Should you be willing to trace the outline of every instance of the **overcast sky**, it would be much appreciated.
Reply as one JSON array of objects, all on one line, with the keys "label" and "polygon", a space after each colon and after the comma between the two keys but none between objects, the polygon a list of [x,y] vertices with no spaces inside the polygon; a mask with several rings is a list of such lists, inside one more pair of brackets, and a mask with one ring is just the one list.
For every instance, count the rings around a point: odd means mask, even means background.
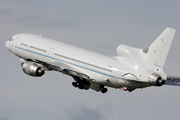
[{"label": "overcast sky", "polygon": [[145,89],[138,89],[130,93],[110,88],[106,94],[102,94],[91,90],[86,91],[77,89],[72,86],[73,79],[70,77],[57,72],[46,72],[44,76],[37,78],[31,77],[23,73],[20,63],[19,58],[12,54],[5,48],[4,43],[13,35],[20,33],[26,33],[41,34],[46,37],[72,44],[90,50],[110,56],[115,56],[117,45],[124,44],[140,48],[147,48],[166,27],[171,27],[177,30],[164,68],[164,71],[169,75],[179,76],[180,58],[179,51],[180,47],[180,1],[176,0],[108,0],[48,0],[0,0],[0,52],[1,58],[0,67],[0,120],[86,120],[131,120],[129,119],[138,120],[144,119],[149,120],[168,120],[172,119],[175,120],[179,119],[180,103],[180,87],[168,86],[144,88]]}]

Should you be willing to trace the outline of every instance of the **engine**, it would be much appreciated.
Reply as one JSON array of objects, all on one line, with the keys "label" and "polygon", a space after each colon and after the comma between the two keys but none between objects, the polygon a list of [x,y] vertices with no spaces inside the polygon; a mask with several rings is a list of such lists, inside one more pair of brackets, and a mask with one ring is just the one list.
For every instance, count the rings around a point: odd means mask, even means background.
[{"label": "engine", "polygon": [[162,80],[161,76],[155,73],[152,73],[150,77],[149,78],[149,83],[154,86],[161,86],[165,84],[165,80]]},{"label": "engine", "polygon": [[21,65],[24,72],[29,75],[32,76],[39,77],[43,75],[45,73],[44,70],[40,69],[42,68],[35,63],[33,62],[23,62]]}]

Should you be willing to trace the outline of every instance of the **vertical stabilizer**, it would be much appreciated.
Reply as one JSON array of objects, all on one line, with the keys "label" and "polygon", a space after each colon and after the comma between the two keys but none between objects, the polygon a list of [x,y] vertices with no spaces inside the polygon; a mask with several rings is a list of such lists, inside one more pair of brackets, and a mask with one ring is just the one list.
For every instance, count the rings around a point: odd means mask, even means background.
[{"label": "vertical stabilizer", "polygon": [[167,54],[168,56],[169,49],[171,45],[175,32],[175,30],[171,28],[166,28],[153,43],[150,45],[146,54],[147,59],[153,63],[155,65],[159,67],[163,67],[166,60]]}]

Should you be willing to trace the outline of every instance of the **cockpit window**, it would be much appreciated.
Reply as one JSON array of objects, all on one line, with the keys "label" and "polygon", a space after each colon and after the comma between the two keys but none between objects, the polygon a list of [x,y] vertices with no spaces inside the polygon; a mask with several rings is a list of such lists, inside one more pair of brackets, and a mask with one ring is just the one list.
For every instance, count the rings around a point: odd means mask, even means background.
[{"label": "cockpit window", "polygon": [[11,38],[8,40],[11,41],[13,39]]}]

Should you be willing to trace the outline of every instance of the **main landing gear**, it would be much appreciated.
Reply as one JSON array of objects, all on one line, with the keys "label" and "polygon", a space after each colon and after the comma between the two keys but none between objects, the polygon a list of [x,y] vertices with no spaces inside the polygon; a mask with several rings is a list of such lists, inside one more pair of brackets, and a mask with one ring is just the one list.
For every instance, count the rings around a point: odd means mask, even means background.
[{"label": "main landing gear", "polygon": [[106,88],[102,88],[101,91],[103,93],[105,93],[109,90]]},{"label": "main landing gear", "polygon": [[72,82],[72,84],[74,87],[78,87],[79,89],[83,89],[88,90],[90,87],[90,83],[85,81],[81,81],[79,82]]},{"label": "main landing gear", "polygon": [[102,93],[105,93],[109,90],[106,88],[102,85],[101,84],[100,89]]},{"label": "main landing gear", "polygon": [[72,82],[72,84],[74,87],[78,87],[79,89],[83,89],[84,88],[83,85],[78,82]]},{"label": "main landing gear", "polygon": [[[77,82],[72,82],[72,84],[74,87],[78,87],[79,89],[83,89],[88,90],[90,86],[90,83],[86,82],[85,82],[75,81]],[[100,91],[103,93],[105,93],[109,90],[103,86],[105,85],[100,85]]]},{"label": "main landing gear", "polygon": [[72,82],[72,84],[74,87],[78,87],[78,86],[77,82]]}]

